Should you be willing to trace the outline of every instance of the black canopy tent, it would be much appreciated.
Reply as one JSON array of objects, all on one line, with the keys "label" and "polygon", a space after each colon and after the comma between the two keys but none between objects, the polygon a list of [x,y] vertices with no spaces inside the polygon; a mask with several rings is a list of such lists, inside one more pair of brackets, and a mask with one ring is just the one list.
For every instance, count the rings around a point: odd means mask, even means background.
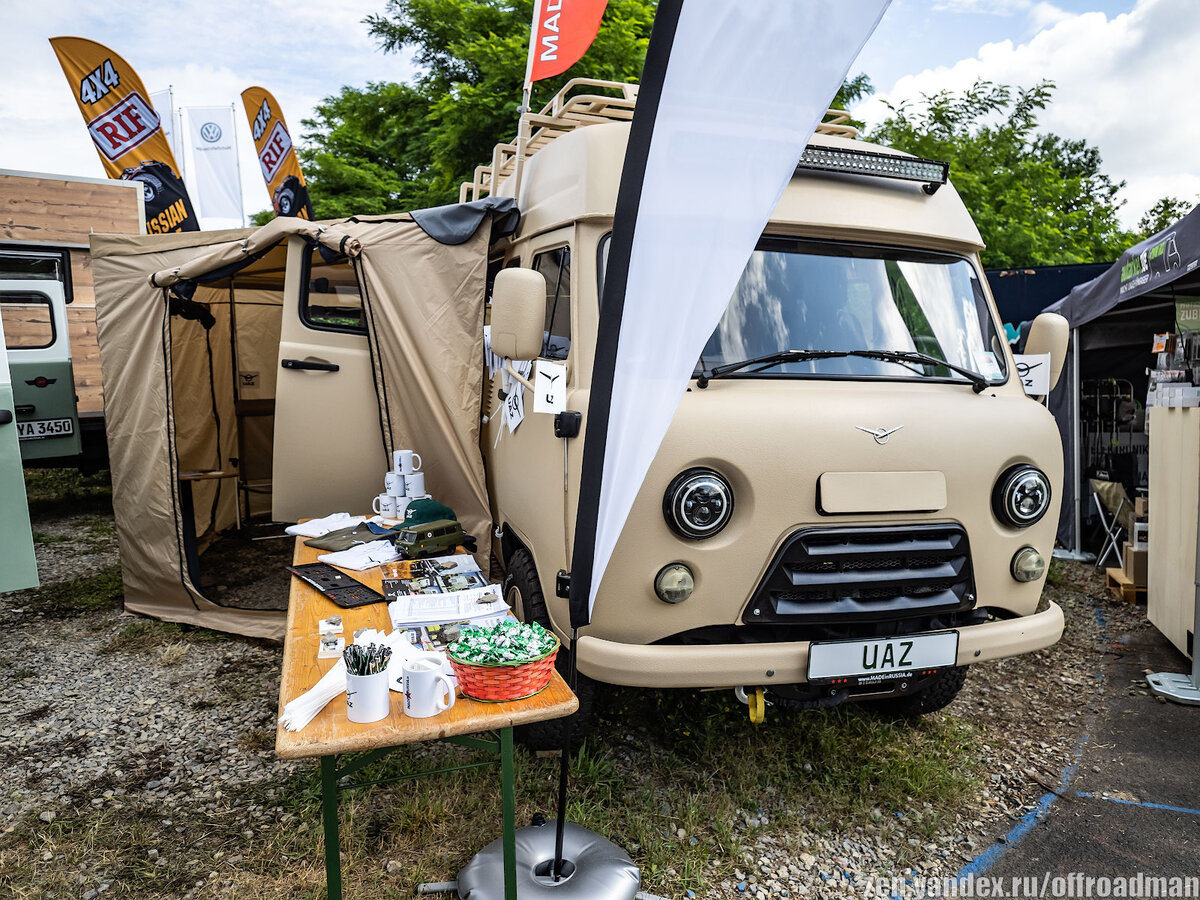
[{"label": "black canopy tent", "polygon": [[1067,296],[1045,309],[1065,316],[1071,327],[1070,353],[1061,378],[1049,399],[1049,407],[1057,421],[1064,447],[1065,472],[1057,540],[1065,547],[1080,551],[1084,474],[1081,458],[1081,381],[1087,378],[1120,377],[1132,382],[1138,395],[1144,398],[1148,382],[1146,370],[1152,363],[1151,344],[1153,334],[1174,331],[1176,298],[1200,297],[1200,207],[1176,223],[1126,250],[1112,266],[1090,281],[1075,287]]}]

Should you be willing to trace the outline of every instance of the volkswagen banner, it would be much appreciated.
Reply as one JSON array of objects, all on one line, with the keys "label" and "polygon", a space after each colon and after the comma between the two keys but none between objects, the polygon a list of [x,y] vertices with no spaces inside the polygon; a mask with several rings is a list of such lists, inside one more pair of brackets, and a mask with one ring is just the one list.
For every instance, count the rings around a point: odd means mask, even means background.
[{"label": "volkswagen banner", "polygon": [[[189,107],[185,109],[187,143],[190,159],[187,181],[194,196],[197,213],[204,219],[218,219],[231,220],[227,223],[239,228],[243,222],[242,198],[236,147],[234,113],[232,106],[219,107]],[[209,228],[214,223],[206,222]]]}]

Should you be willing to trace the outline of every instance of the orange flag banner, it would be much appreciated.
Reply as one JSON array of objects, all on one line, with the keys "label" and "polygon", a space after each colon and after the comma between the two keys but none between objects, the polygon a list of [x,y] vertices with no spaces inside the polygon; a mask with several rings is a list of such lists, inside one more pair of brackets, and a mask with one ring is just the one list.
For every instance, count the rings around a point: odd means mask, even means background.
[{"label": "orange flag banner", "polygon": [[101,44],[79,37],[57,37],[50,40],[109,178],[141,181],[146,203],[147,231],[154,233],[200,230],[175,159],[147,91],[134,70],[122,57]]},{"label": "orange flag banner", "polygon": [[581,58],[595,39],[608,0],[535,0],[526,78],[526,87],[534,82],[563,73]]},{"label": "orange flag banner", "polygon": [[279,105],[271,93],[261,87],[252,86],[241,93],[263,176],[276,214],[282,216],[295,216],[310,220],[314,219],[311,203],[302,171]]}]

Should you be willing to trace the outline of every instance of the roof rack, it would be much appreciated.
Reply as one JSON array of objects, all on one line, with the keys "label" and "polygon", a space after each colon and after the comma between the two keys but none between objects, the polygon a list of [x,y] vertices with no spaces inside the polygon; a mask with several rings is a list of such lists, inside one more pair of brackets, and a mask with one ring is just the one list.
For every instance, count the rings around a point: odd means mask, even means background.
[{"label": "roof rack", "polygon": [[[527,113],[521,117],[517,136],[509,142],[496,144],[489,164],[477,166],[472,181],[461,183],[459,202],[480,199],[494,193],[502,182],[513,176],[519,177],[525,160],[560,136],[583,126],[607,122],[628,122],[632,120],[639,86],[632,83],[576,78],[571,80],[537,113]],[[855,138],[858,132],[845,111],[830,109],[816,129],[818,134]]]}]

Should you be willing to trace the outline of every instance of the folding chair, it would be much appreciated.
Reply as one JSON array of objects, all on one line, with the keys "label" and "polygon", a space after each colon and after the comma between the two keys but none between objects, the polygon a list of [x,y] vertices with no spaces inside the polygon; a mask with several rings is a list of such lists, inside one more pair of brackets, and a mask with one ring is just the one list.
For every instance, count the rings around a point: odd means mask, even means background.
[{"label": "folding chair", "polygon": [[[1090,479],[1089,481],[1104,535],[1101,551],[1097,558],[1096,569],[1103,568],[1105,561],[1110,553],[1115,555],[1118,567],[1124,568],[1123,555],[1121,549],[1121,538],[1127,529],[1123,524],[1122,513],[1126,510],[1132,510],[1132,504],[1123,485],[1118,482],[1113,482]],[[1106,518],[1105,513],[1106,509],[1111,518]]]}]

